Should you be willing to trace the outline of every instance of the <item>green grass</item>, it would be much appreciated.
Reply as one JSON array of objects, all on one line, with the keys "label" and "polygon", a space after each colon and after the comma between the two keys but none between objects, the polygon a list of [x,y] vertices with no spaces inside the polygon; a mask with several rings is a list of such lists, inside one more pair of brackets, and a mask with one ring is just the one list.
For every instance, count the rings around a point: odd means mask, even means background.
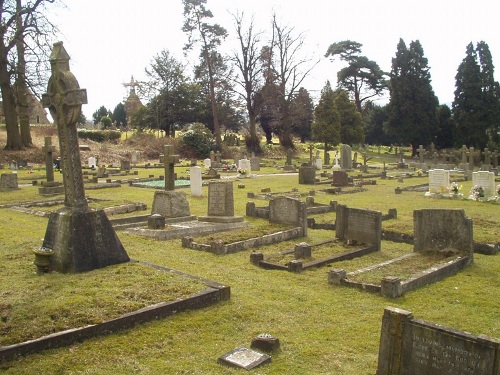
[{"label": "green grass", "polygon": [[[241,374],[241,370],[217,364],[217,357],[239,346],[249,346],[253,337],[261,333],[271,333],[281,340],[281,350],[274,354],[272,363],[253,371],[260,374],[321,374],[372,375],[376,370],[381,321],[384,307],[393,306],[411,311],[415,317],[476,334],[500,337],[500,281],[500,256],[487,256],[476,254],[474,264],[456,275],[393,300],[351,288],[329,285],[327,273],[330,268],[343,268],[349,272],[412,252],[412,246],[383,241],[381,251],[326,267],[309,269],[299,274],[261,269],[249,263],[251,250],[223,256],[182,248],[179,239],[160,241],[117,232],[130,257],[206,278],[231,286],[231,300],[201,310],[185,312],[110,335],[20,358],[0,365],[0,372],[14,374]],[[26,315],[34,303],[41,303],[35,298],[23,298],[28,288],[35,294],[52,293],[46,304],[56,306],[56,310],[64,308],[58,300],[60,294],[79,303],[90,293],[73,276],[50,274],[36,277],[31,249],[40,246],[47,224],[47,219],[2,208],[0,214],[0,304],[6,291],[13,290],[12,297],[25,302]],[[423,193],[411,192],[395,195],[395,187],[426,183],[428,178],[405,179],[403,185],[395,180],[377,180],[377,185],[369,185],[366,192],[340,195],[315,194],[315,202],[326,204],[333,200],[351,207],[375,209],[386,213],[389,208],[398,209],[398,218],[382,222],[384,229],[413,234],[413,210],[420,208],[460,208],[474,221],[474,237],[476,241],[494,243],[498,241],[499,205],[466,201],[424,198]],[[298,185],[297,175],[271,176],[235,180],[235,214],[244,216],[248,192],[259,193],[262,188],[270,187],[272,192],[289,191],[296,186],[302,194],[325,187]],[[101,200],[99,206],[117,205],[129,202],[144,202],[151,208],[154,190],[123,186],[115,189],[87,190],[87,196]],[[309,230],[307,238],[259,247],[266,257],[277,252],[292,249],[297,242],[315,243],[335,236],[333,231]],[[40,200],[36,186],[26,186],[20,190],[0,193],[0,204]],[[202,198],[189,198],[192,215],[207,215],[207,190],[204,186]],[[141,285],[119,288],[113,285],[125,275],[115,274],[109,280],[111,288],[128,290],[127,299],[146,292]],[[90,299],[113,305],[119,297],[108,296],[104,288],[97,288]],[[335,214],[315,215],[317,221],[334,222]],[[34,328],[31,319],[25,318],[23,325],[28,336]],[[267,206],[267,201],[255,200],[257,206]],[[169,279],[161,287],[170,288],[173,283]],[[265,172],[280,173],[276,168],[269,167]],[[58,285],[62,288],[41,288],[47,285]],[[250,219],[251,224],[256,227],[259,219]],[[141,170],[140,174],[160,173]],[[464,182],[464,193],[471,187]],[[236,188],[237,183],[246,185],[241,189]],[[138,271],[133,277],[143,278]]]}]

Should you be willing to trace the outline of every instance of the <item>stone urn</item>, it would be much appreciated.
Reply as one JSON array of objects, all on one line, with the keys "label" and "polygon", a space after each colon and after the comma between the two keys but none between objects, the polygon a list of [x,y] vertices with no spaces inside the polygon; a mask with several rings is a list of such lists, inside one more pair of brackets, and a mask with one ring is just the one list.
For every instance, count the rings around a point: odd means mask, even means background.
[{"label": "stone urn", "polygon": [[55,255],[54,254],[54,250],[43,247],[39,247],[41,248],[34,249],[33,252],[35,256],[34,264],[36,265],[37,269],[37,274],[41,275],[42,274],[49,272],[50,260],[51,256]]}]

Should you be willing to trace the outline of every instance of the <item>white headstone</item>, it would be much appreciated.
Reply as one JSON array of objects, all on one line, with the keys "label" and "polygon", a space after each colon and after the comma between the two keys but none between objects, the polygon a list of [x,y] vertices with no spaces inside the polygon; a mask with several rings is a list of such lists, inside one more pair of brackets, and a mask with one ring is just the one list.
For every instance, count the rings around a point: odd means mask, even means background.
[{"label": "white headstone", "polygon": [[131,163],[135,166],[137,164],[139,157],[138,152],[136,151],[132,151],[131,156]]},{"label": "white headstone", "polygon": [[493,172],[483,171],[472,172],[472,183],[473,187],[477,185],[483,187],[484,191],[484,198],[490,198],[496,196],[495,180],[495,176]]},{"label": "white headstone", "polygon": [[201,197],[202,195],[202,171],[201,167],[197,166],[194,166],[190,168],[190,183],[191,195],[194,196]]},{"label": "white headstone", "polygon": [[337,155],[336,155],[334,159],[334,163],[333,168],[335,170],[340,170],[341,168],[339,164],[339,161]]},{"label": "white headstone", "polygon": [[88,158],[88,167],[91,168],[95,168],[96,166],[96,158],[92,156]]},{"label": "white headstone", "polygon": [[244,175],[248,177],[251,173],[251,167],[250,160],[246,159],[240,159],[238,162],[238,171],[245,171]]},{"label": "white headstone", "polygon": [[450,174],[448,170],[440,169],[433,169],[429,171],[429,193],[434,194],[440,192],[448,192],[450,185]]},{"label": "white headstone", "polygon": [[208,159],[204,159],[204,166],[207,170],[208,169],[211,167],[211,159],[207,158]]},{"label": "white headstone", "polygon": [[315,165],[317,170],[321,170],[323,166],[323,163],[321,158],[317,158],[315,161]]}]

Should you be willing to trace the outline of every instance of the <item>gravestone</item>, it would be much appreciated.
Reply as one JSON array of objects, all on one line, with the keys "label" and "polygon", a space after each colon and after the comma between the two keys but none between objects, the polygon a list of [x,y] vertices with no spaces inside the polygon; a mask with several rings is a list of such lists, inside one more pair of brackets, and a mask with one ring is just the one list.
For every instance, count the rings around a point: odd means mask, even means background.
[{"label": "gravestone", "polygon": [[184,191],[175,191],[175,173],[174,166],[179,160],[178,155],[174,155],[172,145],[164,145],[165,149],[163,158],[165,175],[165,191],[155,191],[152,209],[152,215],[159,214],[167,218],[190,217],[190,209],[188,200]]},{"label": "gravestone", "polygon": [[445,374],[490,375],[498,375],[500,371],[500,344],[499,340],[482,335],[476,336],[466,332],[446,327],[414,318],[411,312],[393,307],[386,307],[383,314],[378,357],[377,375],[441,375]]},{"label": "gravestone", "polygon": [[337,204],[336,211],[336,237],[341,240],[355,241],[368,244],[372,244],[376,246],[379,251],[381,247],[382,231],[382,213],[378,211],[350,208],[344,205]]},{"label": "gravestone", "polygon": [[88,168],[95,168],[97,166],[97,162],[95,157],[92,156],[88,158]]},{"label": "gravestone", "polygon": [[347,172],[342,170],[333,170],[332,173],[332,186],[336,186],[340,187],[349,185],[349,181]]},{"label": "gravestone", "polygon": [[17,173],[2,173],[0,177],[0,191],[6,191],[15,190],[19,189],[18,184],[18,177]]},{"label": "gravestone", "polygon": [[221,363],[250,370],[259,366],[269,362],[273,359],[269,355],[261,353],[251,349],[239,347],[219,357],[218,361]]},{"label": "gravestone", "polygon": [[291,150],[287,150],[286,157],[286,161],[284,166],[284,170],[289,171],[293,171],[295,170],[295,166],[293,165],[292,158],[292,152]]},{"label": "gravestone", "polygon": [[131,167],[131,162],[128,160],[124,159],[120,159],[120,170],[123,171],[130,171]]},{"label": "gravestone", "polygon": [[317,170],[322,170],[323,166],[323,162],[321,158],[320,159],[319,157],[315,159],[315,164],[314,164]]},{"label": "gravestone", "polygon": [[341,157],[340,162],[340,166],[342,170],[351,170],[352,168],[352,150],[350,146],[346,144],[342,144],[340,151]]},{"label": "gravestone", "polygon": [[208,158],[203,160],[205,169],[210,169],[211,167],[211,159]]},{"label": "gravestone", "polygon": [[419,253],[432,251],[447,252],[451,250],[460,252],[469,257],[468,264],[472,264],[473,260],[473,225],[472,220],[466,217],[463,209],[420,209],[413,212],[414,228],[414,247],[413,251]]},{"label": "gravestone", "polygon": [[233,181],[223,180],[210,180],[208,187],[208,212],[207,216],[199,217],[199,221],[234,223],[243,221],[243,216],[234,216],[234,204]]},{"label": "gravestone", "polygon": [[429,189],[426,194],[427,196],[435,194],[439,192],[443,193],[448,191],[450,187],[450,173],[448,170],[438,169],[433,169],[428,171],[429,179]]},{"label": "gravestone", "polygon": [[466,170],[468,166],[467,163],[467,149],[466,145],[462,145],[461,152],[461,161],[459,165],[459,168],[465,170]]},{"label": "gravestone", "polygon": [[299,184],[314,185],[316,182],[316,167],[312,166],[308,164],[303,164],[299,169]]},{"label": "gravestone", "polygon": [[250,162],[251,161],[245,158],[246,159],[240,159],[238,162],[238,170],[241,176],[248,177],[251,175],[252,170]]},{"label": "gravestone", "polygon": [[334,158],[334,164],[332,168],[334,170],[341,170],[341,165],[340,167],[339,160],[337,154],[336,154]]},{"label": "gravestone", "polygon": [[250,159],[250,167],[251,171],[260,171],[260,158],[253,155]]},{"label": "gravestone", "polygon": [[45,153],[46,175],[46,181],[42,181],[42,186],[38,190],[40,195],[51,195],[62,194],[64,191],[64,186],[59,182],[54,182],[54,172],[53,153],[55,150],[55,146],[53,146],[51,141],[51,137],[45,137],[45,144],[42,149]]},{"label": "gravestone", "polygon": [[132,150],[131,157],[131,162],[134,167],[137,165],[139,158],[139,152],[134,150],[133,152]]},{"label": "gravestone", "polygon": [[303,231],[303,236],[307,236],[307,208],[306,203],[294,198],[281,196],[272,198],[269,202],[269,223],[277,223],[302,227]]},{"label": "gravestone", "polygon": [[64,207],[51,213],[44,238],[42,247],[53,250],[54,254],[50,259],[50,269],[63,273],[83,272],[129,261],[128,256],[103,209],[95,210],[89,208],[85,194],[83,180],[82,167],[80,159],[76,122],[81,112],[81,106],[87,102],[86,90],[80,88],[76,79],[69,69],[69,56],[63,46],[63,42],[56,42],[50,56],[51,70],[52,74],[49,80],[47,91],[42,97],[42,102],[49,110],[58,130],[65,198]]},{"label": "gravestone", "polygon": [[191,196],[200,197],[202,196],[202,171],[201,167],[197,166],[192,166],[190,169],[190,182]]},{"label": "gravestone", "polygon": [[479,186],[483,187],[484,191],[484,198],[488,199],[493,197],[497,195],[496,193],[495,180],[495,176],[493,172],[483,171],[472,172],[472,186]]}]

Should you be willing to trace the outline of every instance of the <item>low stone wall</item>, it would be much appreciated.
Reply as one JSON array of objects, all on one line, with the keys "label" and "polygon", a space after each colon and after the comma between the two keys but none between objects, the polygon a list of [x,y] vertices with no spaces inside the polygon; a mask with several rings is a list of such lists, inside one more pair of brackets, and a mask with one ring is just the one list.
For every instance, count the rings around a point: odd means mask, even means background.
[{"label": "low stone wall", "polygon": [[291,229],[249,239],[228,244],[224,244],[223,241],[215,241],[209,244],[198,243],[191,237],[182,237],[182,247],[189,248],[197,250],[206,251],[219,255],[223,255],[242,251],[248,249],[280,242],[292,239],[303,237],[304,235],[302,226]]}]

